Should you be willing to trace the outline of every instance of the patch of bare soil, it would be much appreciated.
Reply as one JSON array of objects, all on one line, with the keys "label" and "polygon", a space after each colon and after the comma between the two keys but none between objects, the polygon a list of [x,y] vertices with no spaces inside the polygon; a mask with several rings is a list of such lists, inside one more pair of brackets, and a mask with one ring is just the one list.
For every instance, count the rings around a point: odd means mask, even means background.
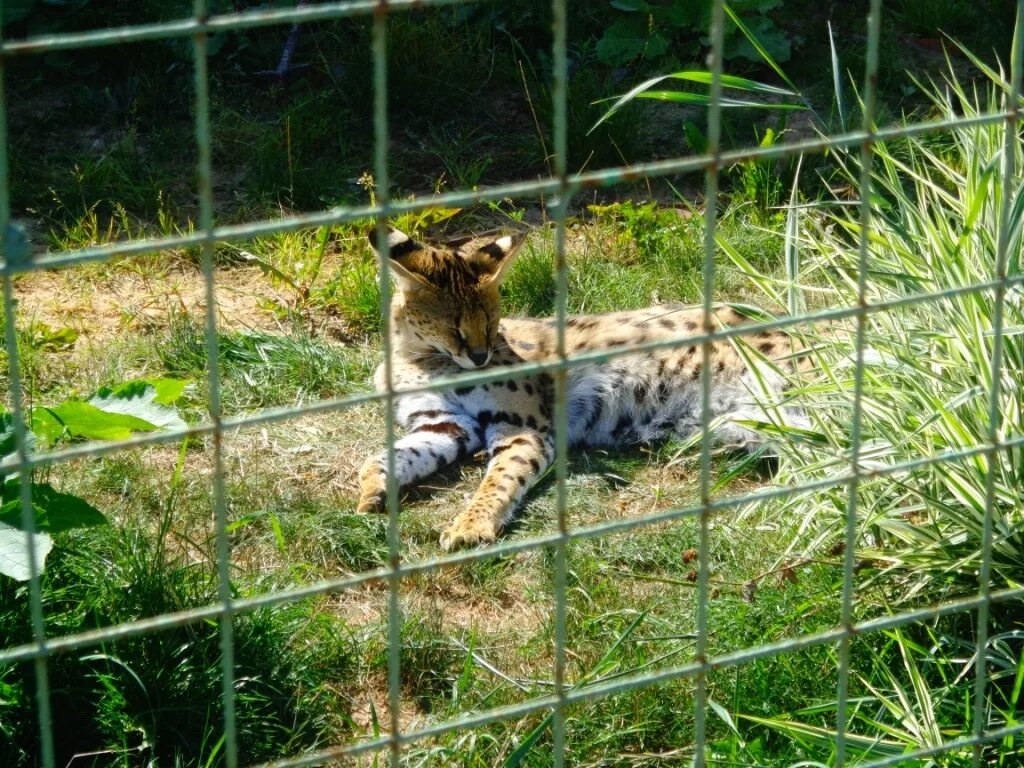
[{"label": "patch of bare soil", "polygon": [[[366,685],[354,698],[351,714],[354,723],[369,735],[373,734],[375,717],[382,736],[389,736],[391,719],[388,692],[388,684],[384,675],[373,677],[366,681]],[[405,732],[425,725],[426,718],[407,694],[400,697],[398,721],[400,731]]]},{"label": "patch of bare soil", "polygon": [[[36,272],[20,277],[15,287],[20,323],[44,323],[53,328],[71,327],[85,340],[100,343],[128,332],[149,332],[166,327],[171,317],[184,314],[202,323],[206,310],[206,290],[203,274],[198,270],[183,266],[153,277],[126,270],[117,269],[99,276],[83,275],[72,270]],[[215,271],[215,296],[219,328],[227,331],[248,329],[277,330],[279,325],[266,299],[272,290],[259,269],[238,267]]]}]

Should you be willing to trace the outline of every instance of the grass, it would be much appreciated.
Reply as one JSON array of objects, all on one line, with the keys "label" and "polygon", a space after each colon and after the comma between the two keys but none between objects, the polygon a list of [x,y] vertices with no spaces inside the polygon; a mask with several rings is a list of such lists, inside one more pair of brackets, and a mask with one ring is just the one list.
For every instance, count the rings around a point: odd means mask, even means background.
[{"label": "grass", "polygon": [[[989,443],[991,433],[1007,437],[1023,433],[1018,392],[1024,379],[1024,361],[1018,332],[1023,317],[1015,286],[1003,294],[984,289],[933,298],[871,314],[866,323],[862,392],[862,461],[869,468],[890,473],[858,483],[858,517],[853,542],[846,539],[847,494],[844,486],[806,491],[745,511],[746,517],[798,519],[797,535],[779,559],[820,556],[852,543],[857,567],[854,582],[857,616],[871,616],[979,592],[987,524],[992,530],[989,588],[1020,585],[1024,526],[1019,501],[1021,466],[1016,448],[890,472],[900,463]],[[1004,225],[1010,276],[1019,274],[1021,191],[1016,175],[1007,181],[998,170],[1007,148],[1002,124],[951,129],[940,143],[913,137],[877,147],[873,178],[876,197],[869,248],[872,269],[868,301],[874,304],[988,282],[1000,270],[998,245]],[[859,674],[869,693],[852,711],[850,755],[859,761],[926,747],[973,732],[972,711],[968,705],[976,655],[993,656],[994,647],[980,646],[970,615],[869,639],[871,666]],[[839,334],[819,341],[823,379],[799,393],[813,403],[815,447],[792,445],[793,462],[782,462],[781,483],[827,478],[850,463],[849,429],[854,381],[850,334]],[[856,303],[857,241],[863,231],[856,213],[847,208],[827,208],[810,220],[802,244],[802,279],[825,291],[832,306],[852,306]],[[923,83],[941,117],[976,116],[1000,108],[1005,81],[999,72],[987,70],[988,84],[967,89],[951,66],[942,83]],[[1019,721],[1019,698],[1015,662],[992,659],[983,726],[992,729]],[[834,727],[809,727],[795,715],[784,718],[751,718],[799,742],[823,745],[834,736]],[[989,632],[1017,631],[1020,601],[991,615]],[[986,758],[1000,763],[1021,749],[1012,739],[1006,745],[985,747]],[[997,333],[1002,334],[998,396],[993,394],[992,369]],[[840,165],[848,182],[858,177],[857,161],[851,158]],[[960,765],[970,750],[942,757],[941,765]],[[1007,145],[1015,168],[1022,162],[1020,141]],[[1019,642],[1001,650],[1018,656]]]},{"label": "grass", "polygon": [[[234,433],[224,443],[234,590],[243,597],[381,567],[388,562],[385,520],[354,515],[354,473],[363,457],[378,449],[383,430],[376,407],[364,406]],[[63,466],[53,479],[111,514],[114,527],[62,538],[45,583],[50,632],[62,633],[206,603],[215,597],[208,492],[210,445],[199,441],[184,454],[180,485],[172,494],[167,478],[176,458],[168,448]],[[537,550],[402,580],[402,706],[398,717],[407,729],[551,692],[553,553]],[[241,277],[260,294],[261,315],[224,328],[218,341],[227,413],[303,403],[364,390],[380,348],[346,320],[343,343],[318,330],[324,316],[357,317],[374,284],[355,248],[355,233],[320,231],[267,238],[238,249],[218,269],[219,286]],[[257,761],[368,736],[387,726],[386,590],[370,585],[248,617],[237,628],[241,742],[246,759]],[[577,687],[665,668],[692,658],[696,526],[689,520],[571,544],[567,614],[570,643],[567,684]],[[201,626],[61,658],[54,666],[58,689],[88,704],[86,722],[74,724],[77,749],[100,749],[114,765],[129,765],[141,753],[185,765],[220,761],[216,626]],[[715,518],[713,534],[709,652],[716,655],[832,628],[837,623],[841,554],[789,552],[793,515],[763,508],[755,515]],[[683,209],[626,203],[588,211],[570,230],[571,312],[643,305],[654,298],[698,302],[702,226]],[[717,760],[780,766],[818,757],[816,744],[785,728],[788,715],[825,734],[834,722],[835,658],[829,647],[814,647],[719,670],[710,676],[709,755]],[[570,765],[657,765],[691,759],[693,682],[686,678],[570,707],[566,723]],[[647,451],[589,452],[572,458],[567,492],[574,526],[697,504],[693,457],[671,444]],[[116,380],[128,367],[184,376],[197,382],[191,418],[203,417],[205,356],[202,326],[195,312],[175,311],[123,333],[117,345],[87,345],[87,335],[36,360],[41,380],[63,369],[68,389]],[[414,744],[403,759],[410,765],[546,765],[552,748],[550,724],[541,713]],[[400,521],[403,560],[414,562],[438,554],[437,533],[482,477],[479,462],[445,474],[405,500]],[[543,230],[534,233],[506,285],[509,311],[550,312],[551,237]],[[727,209],[720,230],[759,270],[783,278],[781,235],[750,219],[748,205]],[[8,764],[21,765],[32,742],[30,674],[12,666],[1,673],[11,749]],[[907,672],[890,680],[879,676],[901,653],[888,639],[866,638],[855,647],[852,696],[869,697],[879,684],[908,685]],[[556,532],[549,482],[534,492],[510,539]],[[713,464],[720,494],[737,495],[765,481],[745,472],[734,478],[735,459],[721,455]],[[747,302],[758,296],[758,281],[738,268],[719,270],[723,294]],[[125,264],[78,278],[94,292],[149,268]],[[25,598],[9,590],[2,610],[25,611]],[[1012,684],[995,694],[1006,712],[1016,706]],[[138,672],[138,658],[151,670],[180,670],[150,678]],[[263,262],[256,271],[240,250]]]},{"label": "grass", "polygon": [[[332,398],[363,389],[371,371],[372,360],[365,350],[338,348],[300,331],[290,335],[251,331],[225,334],[219,338],[218,352],[224,378],[223,401],[227,413]],[[157,342],[156,353],[166,373],[204,381],[207,362],[204,329],[196,320],[186,315],[173,318],[165,339]]]},{"label": "grass", "polygon": [[[383,437],[377,408],[367,407],[238,432],[224,440],[234,590],[245,596],[376,568],[387,563],[385,522],[353,514],[354,471]],[[187,449],[177,491],[167,485],[176,457],[170,448],[120,455],[60,468],[53,481],[101,506],[116,524],[105,530],[63,538],[45,586],[52,631],[62,633],[182,608],[215,599],[209,503],[204,484],[210,470],[210,446],[201,440]],[[474,708],[520,701],[551,689],[551,553],[535,552],[469,564],[454,571],[409,579],[403,586],[403,722],[423,724]],[[372,275],[350,278],[361,260],[350,232],[280,235],[246,244],[218,267],[219,286],[241,277],[264,296],[247,317],[230,317],[218,341],[226,413],[305,403],[364,390],[380,347],[358,334],[339,344],[316,329],[327,312],[357,318],[360,297],[371,297]],[[238,628],[242,745],[248,760],[267,759],[372,732],[373,722],[386,723],[385,591],[376,585],[248,617]],[[61,656],[59,688],[88,703],[74,748],[102,750],[118,766],[146,753],[186,765],[219,759],[216,626],[206,624],[103,649],[104,659]],[[675,523],[625,536],[581,542],[572,547],[569,617],[575,652],[568,671],[573,685],[667,665],[692,653],[692,584],[686,581],[685,553],[697,543],[692,523]],[[695,285],[701,227],[678,213],[646,205],[594,216],[581,225],[581,248],[571,254],[579,312],[643,303],[652,294],[693,301],[683,287]],[[186,377],[197,385],[185,415],[201,419],[205,401],[205,349],[201,318],[193,306],[122,327],[117,344],[92,344],[87,322],[82,336],[36,363],[43,376],[62,369],[64,388],[79,392],[139,370]],[[574,459],[569,489],[575,522],[581,525],[695,502],[692,474],[681,465],[663,466],[672,447],[646,453],[591,452]],[[660,689],[625,694],[574,709],[569,721],[579,762],[607,760],[638,750],[671,751],[693,728]],[[410,496],[401,519],[403,558],[414,561],[437,554],[437,532],[482,476],[477,462]],[[466,765],[500,765],[542,719],[533,717],[479,731],[470,744],[460,733],[408,754],[410,763],[465,756]],[[550,238],[539,230],[509,282],[509,306],[549,312]],[[718,611],[742,604],[741,585],[764,566],[741,546],[716,550]],[[150,262],[125,263],[76,276],[77,288],[96,294],[150,271]],[[11,744],[31,744],[32,731],[26,670],[5,669],[19,680],[3,705],[20,727]],[[512,538],[554,531],[549,483],[535,493]],[[174,270],[147,278],[183,297],[191,262],[184,258]],[[543,730],[523,765],[542,765],[551,730]],[[148,670],[178,669],[192,684],[172,675],[150,680],[135,668],[142,658]],[[600,296],[617,280],[633,287],[628,300]],[[24,312],[41,301],[28,278],[21,285]],[[27,609],[13,590],[2,603],[7,611]],[[669,281],[651,279],[666,263],[677,266]],[[772,234],[745,234],[767,252]],[[260,660],[274,647],[288,649],[269,663]],[[688,681],[670,686],[678,697],[688,696]],[[727,475],[730,458],[720,459],[715,470]],[[625,727],[635,712],[646,712],[642,721]],[[103,679],[102,696],[87,682]],[[659,233],[670,219],[673,237]],[[13,752],[6,765],[25,760]]]}]

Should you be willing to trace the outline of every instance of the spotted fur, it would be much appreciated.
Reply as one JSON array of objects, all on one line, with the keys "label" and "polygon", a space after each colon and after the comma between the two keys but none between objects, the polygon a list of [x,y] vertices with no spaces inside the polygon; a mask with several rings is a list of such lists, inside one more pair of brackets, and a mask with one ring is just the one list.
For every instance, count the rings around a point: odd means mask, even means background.
[{"label": "spotted fur", "polygon": [[[501,318],[498,287],[522,240],[510,235],[487,241],[466,239],[443,246],[424,244],[392,229],[388,238],[390,265],[397,284],[391,315],[394,387],[418,387],[440,377],[453,377],[468,370],[556,359],[556,327],[553,319]],[[443,549],[493,541],[514,514],[524,495],[551,463],[554,451],[552,378],[536,375],[398,397],[395,418],[406,433],[395,443],[395,469],[399,486],[408,486],[446,466],[485,450],[489,458],[485,477],[467,507],[440,536]],[[667,304],[639,310],[567,318],[565,338],[568,355],[668,339],[679,340],[679,347],[618,357],[607,363],[590,362],[571,368],[568,377],[568,439],[571,446],[618,446],[651,442],[673,435],[686,439],[700,430],[701,346],[685,340],[702,332],[703,310]],[[711,347],[711,405],[717,442],[750,448],[762,444],[764,439],[741,422],[767,420],[764,395],[777,397],[784,387],[785,373],[804,359],[789,337],[779,332],[761,332],[737,339],[716,341]],[[384,508],[387,453],[369,458],[360,473],[360,512],[380,511]],[[714,312],[715,328],[744,325],[749,320],[734,308],[720,305]],[[801,426],[805,419],[797,408],[784,403],[772,409],[772,418]],[[374,378],[378,389],[386,387],[382,365]]]}]

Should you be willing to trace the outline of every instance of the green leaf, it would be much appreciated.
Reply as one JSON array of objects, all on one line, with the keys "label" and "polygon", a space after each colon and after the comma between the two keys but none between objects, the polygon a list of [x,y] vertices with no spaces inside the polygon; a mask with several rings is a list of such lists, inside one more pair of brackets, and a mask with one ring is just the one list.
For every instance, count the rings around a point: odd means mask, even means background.
[{"label": "green leaf", "polygon": [[53,446],[65,433],[65,425],[49,408],[39,407],[32,410],[32,430],[41,440],[45,447]]},{"label": "green leaf", "polygon": [[46,558],[53,546],[52,538],[48,534],[42,533],[36,533],[30,537],[22,530],[0,522],[0,573],[19,581],[25,581],[31,578],[30,557],[28,546],[29,539],[34,550],[37,567],[37,572],[41,570]]},{"label": "green leaf", "polygon": [[[89,400],[89,404],[108,414],[118,414],[137,419],[150,425],[152,429],[183,429],[187,426],[173,406],[161,404],[157,399],[161,394],[154,385],[146,381],[137,381],[118,387],[115,391],[105,388],[101,389]],[[175,387],[164,384],[164,399],[174,394]]]},{"label": "green leaf", "polygon": [[175,379],[171,378],[161,378],[159,379],[145,379],[144,381],[156,390],[156,396],[153,402],[164,405],[170,405],[181,399],[190,383],[188,380]]},{"label": "green leaf", "polygon": [[765,63],[769,65],[790,88],[795,92],[799,90],[791,80],[786,75],[777,62],[759,41],[756,35],[743,23],[735,12],[727,4],[723,5],[724,10],[753,48],[760,56]]},{"label": "green leaf", "polygon": [[158,430],[158,426],[139,417],[122,413],[108,412],[90,403],[69,401],[49,409],[50,413],[59,419],[73,437],[86,439],[121,440],[129,438],[136,432],[148,432]]},{"label": "green leaf", "polygon": [[686,140],[692,151],[696,154],[703,154],[707,152],[708,146],[707,138],[700,130],[692,120],[685,120],[683,123],[683,129]]},{"label": "green leaf", "polygon": [[[13,415],[4,411],[0,411],[0,464],[5,464],[14,459],[17,449]],[[35,434],[31,431],[26,431],[26,451],[31,452],[35,449],[37,440]]]},{"label": "green leaf", "polygon": [[728,60],[742,58],[759,64],[766,56],[775,61],[788,61],[791,56],[791,47],[788,38],[768,17],[759,17],[750,20],[750,38],[732,36],[726,40],[723,55]]},{"label": "green leaf", "polygon": [[724,707],[708,697],[707,704],[730,729],[735,735],[740,736],[740,734],[736,725],[728,711]]},{"label": "green leaf", "polygon": [[20,483],[15,480],[2,486],[3,503],[0,507],[0,572],[19,581],[27,580],[33,575],[30,566],[30,546],[34,549],[37,573],[43,569],[46,558],[53,546],[51,534],[75,528],[106,524],[106,519],[96,508],[77,496],[60,492],[45,483],[33,483],[32,488],[32,501],[35,532],[30,535],[24,530]]},{"label": "green leaf", "polygon": [[599,60],[603,63],[613,67],[623,66],[639,57],[645,48],[650,37],[646,18],[639,16],[631,16],[616,21],[607,28],[595,48],[595,52]]},{"label": "green leaf", "polygon": [[502,764],[502,768],[518,768],[526,757],[542,734],[550,727],[554,717],[553,713],[549,713],[523,740],[513,753],[511,753]]},{"label": "green leaf", "polygon": [[127,382],[114,387],[105,387],[98,390],[95,395],[105,397],[111,394],[123,398],[129,398],[136,397],[143,393],[146,387],[151,387],[157,392],[153,402],[166,405],[171,405],[182,397],[190,382],[186,380],[171,378],[145,378]]},{"label": "green leaf", "polygon": [[687,3],[673,3],[668,7],[661,10],[659,16],[675,28],[696,31],[706,26],[702,22],[707,10],[701,3]]},{"label": "green leaf", "polygon": [[13,417],[9,412],[2,412],[0,415],[0,458],[6,457],[12,454],[16,451],[16,440]]},{"label": "green leaf", "polygon": [[[57,533],[72,529],[106,524],[107,520],[101,512],[83,499],[74,495],[58,491],[47,483],[32,483],[32,501],[36,531],[49,533]],[[3,504],[0,508],[0,523],[11,527],[22,528],[23,516],[20,501],[20,483],[16,480],[5,484],[2,489]]]},{"label": "green leaf", "polygon": [[[621,96],[615,97],[615,104],[590,128],[590,133],[630,101],[641,96],[644,92],[667,79],[672,79],[710,85],[713,73],[699,70],[685,70],[651,78],[639,84]],[[721,79],[722,87],[789,96],[796,95],[794,91],[787,90],[741,77],[722,74]],[[722,104],[733,106],[749,105],[761,108],[803,109],[799,106],[790,104],[762,104],[751,102],[742,102],[726,99]],[[684,97],[667,97],[662,100],[707,104],[711,102],[708,96],[701,94],[690,94],[698,98],[688,99]],[[659,94],[684,93],[679,91],[658,91]],[[657,96],[649,96],[643,98],[660,98]]]},{"label": "green leaf", "polygon": [[[637,94],[637,98],[650,99],[682,103],[707,105],[711,103],[711,98],[703,94],[695,94],[683,91],[665,90],[649,91]],[[720,104],[722,108],[743,108],[764,109],[797,110],[806,109],[802,105],[755,102],[745,100],[727,99],[721,99]]]},{"label": "green leaf", "polygon": [[55,351],[70,349],[78,338],[78,332],[69,327],[63,327],[55,330],[48,325],[40,322],[32,324],[28,329],[28,340],[31,346],[36,349]]}]

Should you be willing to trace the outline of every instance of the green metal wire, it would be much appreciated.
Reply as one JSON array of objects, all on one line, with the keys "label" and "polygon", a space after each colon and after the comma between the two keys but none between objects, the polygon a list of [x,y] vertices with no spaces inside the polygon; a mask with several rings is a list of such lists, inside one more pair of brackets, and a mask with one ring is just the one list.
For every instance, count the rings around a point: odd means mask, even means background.
[{"label": "green metal wire", "polygon": [[[387,447],[385,501],[387,514],[388,572],[387,632],[388,636],[388,692],[390,765],[395,768],[400,764],[401,742],[401,671],[402,617],[400,601],[401,563],[399,528],[399,490],[396,477],[395,424],[394,350],[391,341],[391,306],[392,296],[389,259],[383,256],[379,261],[379,285],[381,297],[381,321],[383,342],[385,394],[385,443]],[[386,3],[377,3],[373,23],[374,99],[374,151],[375,185],[381,211],[376,223],[377,252],[384,254],[389,253],[387,220],[390,205],[388,151],[389,127],[387,109],[388,55],[387,38],[389,9]]]},{"label": "green metal wire", "polygon": [[337,2],[274,10],[258,10],[208,16],[196,16],[175,21],[33,37],[28,39],[7,42],[0,46],[0,57],[5,57],[142,42],[150,40],[192,36],[199,33],[210,34],[248,29],[265,26],[333,20],[347,17],[364,16],[384,8],[390,11],[435,7],[454,4],[467,5],[485,0],[341,0]]},{"label": "green metal wire", "polygon": [[[396,767],[405,746],[457,730],[552,711],[552,765],[566,764],[566,710],[574,704],[685,678],[694,681],[694,765],[705,765],[709,672],[807,648],[839,644],[836,766],[846,761],[851,641],[855,636],[976,610],[979,652],[976,662],[972,736],[869,764],[876,768],[972,747],[977,766],[983,745],[1024,732],[1024,724],[985,731],[986,639],[990,606],[1024,598],[1024,588],[993,590],[990,581],[993,540],[994,471],[989,472],[978,595],[856,623],[853,608],[853,556],[857,527],[857,488],[864,481],[977,455],[993,467],[1003,452],[1024,447],[1024,437],[1001,439],[998,430],[1005,297],[1024,282],[1024,275],[1007,276],[1009,191],[1016,172],[1013,148],[1019,122],[1022,57],[1016,40],[1007,108],[992,114],[882,128],[874,125],[881,0],[871,0],[863,125],[860,130],[758,148],[720,151],[724,1],[714,0],[710,33],[712,72],[707,154],[574,174],[568,173],[568,93],[567,0],[552,0],[553,169],[551,178],[395,202],[388,194],[387,21],[389,13],[478,0],[348,0],[301,7],[207,16],[206,0],[195,0],[192,19],[0,42],[0,148],[7,145],[4,63],[9,57],[190,36],[194,55],[199,229],[191,234],[26,257],[11,235],[6,154],[0,151],[0,233],[4,233],[2,276],[12,413],[18,449],[17,461],[5,470],[22,472],[21,507],[28,542],[35,529],[28,476],[37,468],[200,435],[212,440],[214,463],[212,485],[217,541],[218,600],[216,604],[48,640],[35,549],[29,546],[32,643],[0,650],[0,664],[31,662],[35,669],[42,766],[55,768],[47,666],[53,655],[216,618],[220,627],[225,764],[238,766],[233,627],[235,615],[382,582],[388,585],[388,697],[390,729],[387,735],[266,764],[278,768],[317,765],[349,756],[385,750]],[[555,384],[555,462],[558,533],[499,543],[492,547],[408,563],[401,562],[395,462],[394,400],[398,394],[449,389],[452,380],[401,390],[394,387],[389,311],[391,292],[387,259],[381,259],[380,279],[386,390],[225,419],[221,410],[213,256],[215,243],[362,220],[376,220],[378,243],[386,242],[388,216],[428,209],[540,196],[549,198],[555,226],[556,332],[557,360],[459,376],[461,386],[535,374],[550,374]],[[622,182],[693,171],[705,172],[704,330],[685,343],[702,345],[700,503],[638,518],[571,527],[567,507],[567,376],[572,367],[680,345],[676,342],[655,342],[568,357],[565,342],[567,308],[566,219],[573,194]],[[210,423],[110,444],[78,446],[34,455],[27,447],[27,415],[20,375],[12,278],[17,274],[185,247],[199,247],[206,286],[206,344],[210,397]],[[373,14],[375,179],[378,198],[374,204],[225,226],[214,224],[207,46],[209,34],[273,25],[319,21]],[[386,415],[388,540],[389,564],[375,571],[247,598],[232,599],[222,443],[225,430],[264,424],[375,401],[383,402]],[[744,160],[778,158],[861,148],[861,228],[857,305],[717,330],[712,325],[719,169]],[[544,547],[554,549],[554,655],[552,692],[515,703],[401,732],[401,588],[403,579],[444,568]],[[794,487],[775,487],[731,497],[712,499],[710,439],[711,345],[747,333],[844,317],[856,320],[855,388],[849,471]],[[997,122],[1006,124],[999,237],[992,281],[867,304],[872,146],[875,142]],[[860,465],[865,328],[872,314],[971,293],[991,293],[995,304],[988,440],[984,443],[868,470]],[[708,601],[711,515],[740,506],[843,485],[849,490],[840,627],[708,657]],[[568,558],[572,543],[688,518],[699,526],[695,656],[692,662],[574,687],[567,677]],[[1018,30],[1024,14],[1018,1]]]},{"label": "green metal wire", "polygon": [[[240,224],[215,227],[211,236],[201,233],[163,238],[126,241],[100,246],[36,255],[21,271],[59,268],[83,263],[107,260],[115,256],[134,255],[199,246],[204,241],[229,242],[267,235],[379,218],[385,213],[379,205],[338,208],[323,212],[288,216]],[[507,199],[512,200],[556,195],[559,190],[558,179],[541,179],[536,181],[508,183],[471,191],[458,191],[420,198],[391,202],[388,213],[398,215],[434,208],[454,208]],[[704,155],[656,161],[569,175],[569,189],[572,194],[589,189],[603,188],[635,180],[706,170],[711,161]],[[861,145],[868,135],[858,131],[834,136],[776,144],[772,146],[721,151],[719,155],[720,166],[725,167],[749,160],[783,158]],[[973,117],[916,123],[879,129],[873,135],[877,141],[942,132],[953,128],[985,125],[1004,121],[1007,113],[995,112]]]},{"label": "green metal wire", "polygon": [[[698,541],[695,660],[700,664],[706,660],[708,640],[708,605],[710,570],[710,520],[712,512],[711,483],[712,436],[711,383],[713,337],[715,326],[713,321],[717,218],[720,160],[722,75],[724,56],[724,27],[725,23],[724,0],[715,0],[712,10],[710,63],[712,72],[709,95],[711,101],[708,114],[707,153],[710,159],[705,172],[705,247],[702,281],[703,298],[702,313],[704,338],[701,343],[700,394],[700,421],[702,437],[700,455],[699,489],[701,509],[698,519]],[[702,671],[696,675],[694,698],[694,767],[701,768],[705,765],[706,719],[708,698],[706,673]]]},{"label": "green metal wire", "polygon": [[[993,326],[993,344],[990,374],[988,441],[994,445],[1000,438],[1001,387],[1004,332],[1004,313],[1007,285],[1007,275],[1011,229],[1010,216],[1012,189],[1011,183],[1016,174],[1016,145],[1019,140],[1019,110],[1024,52],[1021,46],[1024,41],[1024,1],[1017,4],[1015,32],[1011,57],[1011,77],[1010,90],[1006,97],[1007,111],[1001,169],[1002,179],[998,226],[997,252],[994,267],[995,287]],[[993,452],[986,455],[987,467],[982,543],[982,560],[978,575],[980,604],[977,615],[975,679],[972,719],[972,735],[980,739],[985,729],[985,692],[987,681],[986,672],[989,631],[989,601],[985,599],[990,595],[993,540],[993,509],[996,499],[997,462],[1001,463],[1001,458]],[[974,768],[979,768],[982,759],[981,740],[974,747],[972,757]]]},{"label": "green metal wire", "polygon": [[868,18],[868,46],[865,71],[862,131],[866,134],[860,153],[861,173],[859,183],[860,205],[860,230],[857,275],[857,290],[853,402],[853,411],[850,435],[850,477],[847,487],[847,502],[840,625],[846,630],[839,642],[836,722],[836,768],[844,768],[846,757],[846,738],[850,658],[853,635],[851,628],[854,620],[853,583],[858,523],[858,490],[863,471],[860,462],[863,410],[864,356],[867,322],[870,230],[872,213],[872,168],[874,152],[881,4],[880,0],[871,0]]},{"label": "green metal wire", "polygon": [[29,452],[27,419],[17,338],[17,320],[13,281],[24,255],[14,241],[17,231],[12,228],[10,217],[7,114],[4,61],[0,57],[0,235],[4,260],[2,271],[3,308],[5,344],[7,352],[11,410],[17,455],[21,466],[17,471],[20,479],[20,505],[29,572],[29,600],[33,641],[39,653],[33,660],[36,705],[40,740],[40,755],[43,768],[54,768],[55,758],[52,722],[45,621],[42,601],[41,564],[35,547],[37,530],[32,499],[31,469],[28,462]]},{"label": "green metal wire", "polygon": [[[222,410],[218,344],[216,291],[214,267],[214,241],[209,237],[213,229],[213,179],[209,109],[209,80],[206,31],[197,31],[193,37],[195,108],[195,133],[197,148],[197,182],[199,206],[199,229],[208,236],[201,245],[201,260],[205,289],[205,338],[213,460],[212,493],[216,533],[218,593],[221,609],[218,619],[221,656],[222,703],[224,724],[224,752],[227,768],[238,768],[238,748],[234,670],[234,627],[233,623],[230,552],[227,525],[227,508],[224,479]],[[198,20],[206,16],[206,0],[194,0],[194,17]]]},{"label": "green metal wire", "polygon": [[569,524],[567,512],[568,424],[568,398],[566,334],[566,324],[568,301],[568,272],[566,258],[566,219],[572,192],[567,181],[568,156],[567,111],[568,76],[566,0],[552,0],[553,66],[552,92],[554,124],[553,159],[554,173],[559,185],[554,205],[555,217],[556,337],[557,366],[553,375],[555,402],[554,415],[555,447],[556,506],[558,537],[555,545],[554,578],[555,637],[553,664],[554,693],[557,703],[553,710],[552,733],[552,763],[555,768],[561,768],[565,765],[566,729],[566,664],[568,599],[567,592],[568,570]]}]

